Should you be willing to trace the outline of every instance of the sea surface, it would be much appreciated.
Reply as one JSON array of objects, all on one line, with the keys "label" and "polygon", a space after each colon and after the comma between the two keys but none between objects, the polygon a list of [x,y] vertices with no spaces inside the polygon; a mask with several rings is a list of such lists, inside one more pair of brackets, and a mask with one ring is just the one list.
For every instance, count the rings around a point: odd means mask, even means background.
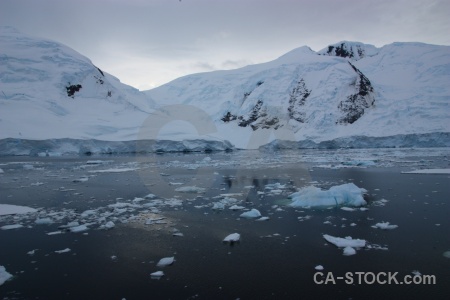
[{"label": "sea surface", "polygon": [[[125,155],[60,157],[0,157],[0,203],[32,207],[39,211],[30,214],[0,216],[0,226],[20,224],[21,228],[0,231],[0,264],[14,277],[0,286],[0,299],[296,299],[450,299],[450,174],[417,174],[405,173],[413,170],[450,168],[450,149],[373,149],[299,150],[270,152],[246,151],[203,153],[172,153],[132,156]],[[364,209],[344,210],[338,206],[314,208],[292,208],[289,195],[304,187],[315,186],[325,190],[348,182],[366,190]],[[356,249],[356,255],[344,256],[343,250],[325,240],[323,234],[344,238],[364,239],[367,247]],[[434,284],[401,284],[405,275],[415,276],[434,278]],[[269,220],[260,221],[240,217],[241,213],[255,208]],[[240,233],[240,241],[230,244],[222,241],[230,233]],[[157,266],[158,260],[174,256],[174,263],[168,266]],[[373,225],[386,221],[398,228],[383,230]],[[87,230],[71,233],[74,223],[87,226]],[[157,279],[149,274],[162,270],[165,275]],[[387,282],[389,274],[395,274],[396,281]],[[233,205],[243,206],[240,210],[228,209]]]}]

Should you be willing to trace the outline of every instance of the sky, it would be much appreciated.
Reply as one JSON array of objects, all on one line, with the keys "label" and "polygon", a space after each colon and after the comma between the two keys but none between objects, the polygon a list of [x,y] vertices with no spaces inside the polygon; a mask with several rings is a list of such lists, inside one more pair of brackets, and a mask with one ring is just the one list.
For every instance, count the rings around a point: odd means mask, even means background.
[{"label": "sky", "polygon": [[244,0],[40,0],[0,0],[0,25],[12,26],[27,34],[57,41],[70,47],[87,57],[99,68],[119,78],[122,82],[141,90],[147,90],[188,74],[224,69],[234,69],[247,65],[270,61],[298,47],[306,45],[316,51],[343,40],[364,42],[379,47],[394,42],[420,42],[450,46],[450,0]]}]

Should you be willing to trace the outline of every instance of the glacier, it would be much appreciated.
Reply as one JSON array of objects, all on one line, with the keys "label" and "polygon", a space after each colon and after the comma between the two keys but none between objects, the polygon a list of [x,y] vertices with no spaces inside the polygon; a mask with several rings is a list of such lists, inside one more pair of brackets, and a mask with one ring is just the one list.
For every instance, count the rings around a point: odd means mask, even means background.
[{"label": "glacier", "polygon": [[342,41],[315,52],[306,46],[295,49],[274,60],[233,70],[208,72],[185,76],[148,91],[141,91],[124,84],[117,78],[98,68],[85,56],[58,42],[27,35],[11,27],[0,27],[0,155],[45,155],[167,152],[176,151],[225,151],[238,149],[361,148],[400,147],[450,147],[450,122],[450,47],[417,43],[393,43],[379,48],[358,42]]}]

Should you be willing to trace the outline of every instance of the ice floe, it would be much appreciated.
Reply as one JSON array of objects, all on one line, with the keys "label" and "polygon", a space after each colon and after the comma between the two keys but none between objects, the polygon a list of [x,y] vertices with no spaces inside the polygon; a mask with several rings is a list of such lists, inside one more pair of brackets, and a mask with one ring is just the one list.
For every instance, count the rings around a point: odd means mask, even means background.
[{"label": "ice floe", "polygon": [[322,207],[339,206],[343,205],[348,206],[362,206],[367,204],[363,197],[363,195],[367,192],[365,189],[357,187],[354,183],[350,183],[340,185],[331,187],[329,190],[322,190],[319,188],[312,186],[302,188],[298,191],[288,196],[293,200],[289,205],[296,208],[301,207],[305,208],[316,207]]},{"label": "ice floe", "polygon": [[53,251],[56,253],[59,254],[70,252],[72,250],[69,248],[65,248],[65,249]]},{"label": "ice floe", "polygon": [[90,228],[86,227],[88,226],[84,224],[82,225],[77,226],[73,227],[70,227],[69,230],[73,233],[77,233],[86,231]]},{"label": "ice floe", "polygon": [[421,170],[416,170],[405,172],[400,172],[403,174],[450,174],[450,169],[419,169]]},{"label": "ice floe", "polygon": [[354,255],[356,254],[356,250],[353,247],[347,246],[343,249],[343,255],[348,256]]},{"label": "ice floe", "polygon": [[377,223],[371,227],[376,228],[377,228],[385,230],[389,230],[394,229],[398,227],[398,225],[393,225],[388,222],[379,222],[381,223]]},{"label": "ice floe", "polygon": [[366,242],[365,240],[357,239],[353,239],[350,237],[341,238],[332,236],[325,234],[323,235],[324,239],[333,244],[339,248],[351,247],[354,248],[362,248],[366,246]]},{"label": "ice floe", "polygon": [[37,212],[37,210],[33,208],[24,206],[20,206],[7,204],[0,204],[0,216],[7,215],[20,214],[24,214]]},{"label": "ice floe", "polygon": [[223,243],[224,242],[232,243],[240,241],[240,234],[238,233],[233,233],[231,234],[230,234],[223,239]]},{"label": "ice floe", "polygon": [[315,265],[315,270],[320,271],[324,270],[324,267],[321,265],[317,265],[316,267]]},{"label": "ice floe", "polygon": [[175,260],[174,257],[167,257],[160,259],[158,263],[157,264],[158,267],[162,267],[171,265],[173,264]]},{"label": "ice floe", "polygon": [[50,218],[39,218],[35,220],[35,224],[40,225],[49,225],[54,223],[52,219]]},{"label": "ice floe", "polygon": [[183,186],[185,187],[180,187],[175,189],[176,192],[191,193],[202,193],[206,191],[206,190],[207,189],[194,186]]},{"label": "ice floe", "polygon": [[157,271],[155,272],[154,272],[150,274],[152,280],[153,279],[158,279],[158,280],[165,275],[163,271]]},{"label": "ice floe", "polygon": [[0,266],[0,286],[4,284],[5,282],[13,277],[13,275],[6,271],[5,267],[4,266]]},{"label": "ice floe", "polygon": [[1,227],[0,228],[0,229],[5,230],[9,230],[16,229],[24,227],[23,225],[19,224],[12,224],[10,225],[5,225]]},{"label": "ice floe", "polygon": [[255,209],[251,209],[250,211],[245,212],[240,215],[240,217],[247,218],[257,218],[261,217],[261,214],[259,210]]}]

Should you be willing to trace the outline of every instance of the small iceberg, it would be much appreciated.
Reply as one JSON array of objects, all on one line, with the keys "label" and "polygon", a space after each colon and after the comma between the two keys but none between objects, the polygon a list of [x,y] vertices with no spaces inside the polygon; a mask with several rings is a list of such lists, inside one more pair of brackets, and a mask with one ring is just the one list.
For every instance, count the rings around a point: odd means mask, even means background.
[{"label": "small iceberg", "polygon": [[70,248],[66,248],[62,250],[58,250],[54,251],[55,253],[60,254],[69,252],[72,250]]},{"label": "small iceberg", "polygon": [[382,222],[378,223],[372,226],[373,228],[377,228],[385,230],[390,230],[394,229],[398,227],[398,225],[392,225],[388,222]]},{"label": "small iceberg", "polygon": [[326,240],[331,243],[340,248],[350,247],[355,248],[362,248],[366,246],[366,242],[365,240],[357,239],[352,239],[351,237],[347,237],[343,238],[335,237],[325,234],[323,236],[325,240]]},{"label": "small iceberg", "polygon": [[158,267],[162,267],[172,265],[175,260],[174,257],[166,257],[161,259],[160,259],[158,263],[157,264]]},{"label": "small iceberg", "polygon": [[0,216],[7,215],[24,214],[37,212],[37,210],[33,208],[24,206],[20,206],[7,204],[0,204]]},{"label": "small iceberg", "polygon": [[16,229],[24,227],[23,225],[19,224],[13,224],[9,225],[5,225],[1,227],[0,228],[3,230],[9,230]]},{"label": "small iceberg", "polygon": [[150,274],[152,280],[153,279],[158,279],[158,280],[162,278],[164,276],[164,272],[162,271],[157,271],[155,272],[154,272]]},{"label": "small iceberg", "polygon": [[354,255],[356,254],[356,250],[352,247],[348,246],[344,248],[343,251],[343,255],[348,256]]},{"label": "small iceberg", "polygon": [[238,233],[233,233],[231,234],[230,234],[224,238],[223,242],[233,244],[231,243],[238,242],[239,242],[240,238],[240,234]]},{"label": "small iceberg", "polygon": [[77,233],[87,231],[89,229],[86,225],[82,224],[84,225],[74,226],[76,227],[70,227],[69,230],[73,233]]},{"label": "small iceberg", "polygon": [[5,282],[11,278],[13,277],[13,275],[6,271],[5,267],[4,266],[0,266],[0,286],[4,284],[4,282]]},{"label": "small iceberg", "polygon": [[247,218],[257,218],[261,217],[261,214],[259,210],[255,209],[251,209],[250,211],[245,212],[240,215],[240,217]]},{"label": "small iceberg", "polygon": [[174,190],[177,192],[190,193],[203,193],[207,190],[204,188],[202,188],[194,186],[183,186],[185,187],[180,187]]},{"label": "small iceberg", "polygon": [[343,206],[347,207],[351,206],[358,207],[368,204],[367,203],[362,196],[367,192],[365,189],[357,187],[354,183],[348,183],[342,185],[334,186],[327,190],[322,190],[319,188],[313,186],[309,186],[301,189],[299,191],[288,196],[293,201],[288,205],[295,208],[327,207],[334,206]]}]

